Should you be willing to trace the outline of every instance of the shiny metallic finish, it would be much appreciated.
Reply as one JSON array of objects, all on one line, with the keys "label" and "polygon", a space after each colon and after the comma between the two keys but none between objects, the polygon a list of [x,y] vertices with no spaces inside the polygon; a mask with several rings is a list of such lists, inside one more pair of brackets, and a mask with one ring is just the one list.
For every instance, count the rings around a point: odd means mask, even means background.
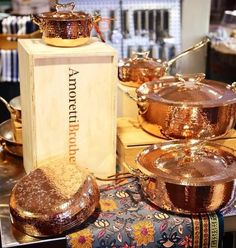
[{"label": "shiny metallic finish", "polygon": [[202,79],[194,81],[197,78],[191,78],[185,82],[180,82],[178,79],[174,78],[166,80],[164,78],[157,81],[146,83],[141,86],[137,89],[137,99],[136,99],[139,110],[139,122],[144,130],[158,137],[170,139],[181,139],[192,138],[196,139],[209,138],[213,139],[226,134],[230,129],[234,128],[236,121],[236,93],[233,87],[230,88],[227,84],[215,81]]},{"label": "shiny metallic finish", "polygon": [[43,39],[45,43],[53,46],[64,47],[73,47],[82,45],[86,43],[90,40],[90,36],[93,26],[95,28],[100,37],[103,42],[104,40],[99,28],[98,23],[101,19],[100,16],[92,16],[86,13],[81,11],[77,12],[73,11],[75,5],[73,2],[68,4],[56,4],[56,12],[48,12],[33,16],[32,18],[34,22],[38,25],[43,33]]},{"label": "shiny metallic finish", "polygon": [[168,61],[162,61],[159,59],[149,58],[149,51],[143,52],[137,52],[132,55],[131,58],[125,58],[119,62],[118,71],[118,76],[121,83],[125,85],[137,88],[143,83],[151,81],[156,80],[164,76],[171,65],[178,59],[204,46],[209,42],[209,38],[204,38],[203,40],[196,44],[192,47],[184,51],[172,59]]},{"label": "shiny metallic finish", "polygon": [[[11,119],[11,128],[13,133],[13,138],[16,143],[22,144],[22,122],[21,107],[21,103],[20,96],[18,96],[14,98],[8,103],[4,98],[0,97],[0,99],[5,105],[10,113]],[[10,129],[8,125],[7,127],[9,129]],[[11,140],[12,138],[12,137],[10,138]],[[3,133],[2,134],[3,136]]]},{"label": "shiny metallic finish", "polygon": [[150,81],[159,79],[161,77],[165,74],[167,68],[167,64],[165,64],[160,60],[153,59],[148,57],[149,53],[150,52],[137,52],[132,55],[131,58],[127,58],[120,61],[119,63],[118,72],[118,76],[121,83],[127,86],[135,87],[139,87],[142,83]]},{"label": "shiny metallic finish", "polygon": [[182,141],[169,141],[151,146],[142,151],[137,157],[137,169],[131,169],[131,173],[138,177],[144,193],[150,201],[159,207],[169,211],[186,214],[212,212],[224,207],[232,198],[234,186],[234,180],[236,177],[236,151],[230,148],[226,147],[210,142],[195,140],[184,140]]},{"label": "shiny metallic finish", "polygon": [[8,120],[0,124],[0,140],[2,145],[4,149],[5,150],[14,155],[22,157],[23,155],[23,148],[22,143],[17,142],[14,137],[14,134],[12,126],[12,121],[10,120]]},{"label": "shiny metallic finish", "polygon": [[3,200],[4,202],[5,197],[9,196],[10,193],[13,187],[17,181],[25,175],[25,172],[23,166],[23,159],[12,155],[7,152],[0,145],[0,192],[1,198],[0,202],[1,204]]},{"label": "shiny metallic finish", "polygon": [[12,224],[20,231],[31,236],[38,237],[43,237],[59,235],[68,230],[83,223],[92,214],[99,203],[99,191],[94,177],[87,172],[80,169],[78,165],[73,165],[66,163],[66,161],[58,159],[59,160],[48,160],[45,165],[42,166],[21,179],[13,188],[10,199],[10,211]]},{"label": "shiny metallic finish", "polygon": [[168,211],[170,211],[181,214],[206,213],[213,212],[224,207],[230,200],[232,196],[232,192],[234,188],[234,181],[232,181],[220,184],[205,186],[192,186],[180,185],[169,183],[159,179],[150,179],[148,180],[140,180],[141,185],[144,192],[147,198],[148,199],[157,206]]}]

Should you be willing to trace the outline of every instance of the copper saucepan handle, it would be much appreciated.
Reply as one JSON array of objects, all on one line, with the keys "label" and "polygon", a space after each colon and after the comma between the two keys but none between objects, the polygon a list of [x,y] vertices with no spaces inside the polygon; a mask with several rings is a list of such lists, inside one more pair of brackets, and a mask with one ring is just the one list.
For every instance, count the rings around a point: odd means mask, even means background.
[{"label": "copper saucepan handle", "polygon": [[144,180],[149,179],[149,177],[143,173],[143,172],[136,168],[134,168],[130,165],[124,162],[123,165],[133,176],[139,178],[144,179],[146,179]]},{"label": "copper saucepan handle", "polygon": [[208,37],[206,37],[198,43],[184,51],[179,54],[172,59],[167,62],[167,69],[178,59],[190,53],[191,52],[196,50],[206,45],[210,40]]},{"label": "copper saucepan handle", "polygon": [[0,101],[2,101],[8,110],[11,114],[15,111],[14,110],[10,104],[3,98],[0,96]]},{"label": "copper saucepan handle", "polygon": [[105,39],[100,29],[99,24],[99,23],[102,19],[100,15],[96,13],[95,14],[93,18],[93,21],[94,27],[98,35],[102,42],[105,42]]}]

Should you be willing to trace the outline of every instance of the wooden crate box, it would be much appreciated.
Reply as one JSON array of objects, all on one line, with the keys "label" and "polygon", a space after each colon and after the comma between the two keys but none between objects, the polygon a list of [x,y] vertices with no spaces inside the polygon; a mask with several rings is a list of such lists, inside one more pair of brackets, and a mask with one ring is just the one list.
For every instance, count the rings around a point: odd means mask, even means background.
[{"label": "wooden crate box", "polygon": [[21,39],[18,43],[20,71],[20,87],[22,107],[23,137],[23,148],[24,166],[27,173],[39,166],[41,162],[51,157],[63,156],[67,158],[69,163],[79,163],[80,166],[88,168],[97,176],[104,177],[115,173],[116,130],[117,70],[117,55],[115,50],[107,44],[94,40],[84,46],[72,48],[62,48],[49,46],[43,43],[42,39]]}]

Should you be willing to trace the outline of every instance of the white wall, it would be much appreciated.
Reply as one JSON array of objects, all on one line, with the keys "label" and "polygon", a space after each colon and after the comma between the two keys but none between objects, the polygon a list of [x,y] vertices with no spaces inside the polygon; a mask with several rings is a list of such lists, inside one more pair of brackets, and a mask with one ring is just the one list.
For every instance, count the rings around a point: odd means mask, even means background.
[{"label": "white wall", "polygon": [[[182,9],[182,51],[190,47],[194,44],[200,41],[203,37],[207,35],[209,31],[210,11],[211,4],[211,0],[183,0]],[[178,70],[183,73],[188,73],[205,72],[206,52],[206,47],[194,52],[178,61],[177,65]]]}]

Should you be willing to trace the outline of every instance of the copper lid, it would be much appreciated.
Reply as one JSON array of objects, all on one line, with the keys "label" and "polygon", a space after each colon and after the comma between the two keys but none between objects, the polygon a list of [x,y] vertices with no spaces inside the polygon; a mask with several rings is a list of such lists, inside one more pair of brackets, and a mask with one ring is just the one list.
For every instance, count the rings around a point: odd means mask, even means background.
[{"label": "copper lid", "polygon": [[167,64],[158,59],[154,59],[149,57],[149,51],[145,51],[147,52],[142,52],[132,53],[134,54],[130,58],[126,58],[120,61],[119,64],[119,75],[118,73],[119,79],[123,82],[131,82],[135,84],[128,86],[140,86],[142,83],[158,79],[164,75],[167,68]]},{"label": "copper lid", "polygon": [[98,205],[99,201],[99,193],[97,184],[93,176],[86,171],[81,169],[77,164],[69,164],[65,159],[51,159],[21,179],[14,187],[10,199],[10,210],[12,222],[16,228],[29,235],[42,237],[44,236],[57,235],[69,229],[79,225],[87,219],[93,212]]},{"label": "copper lid", "polygon": [[153,70],[154,69],[158,66],[162,66],[162,62],[161,60],[157,60],[149,57],[149,51],[145,51],[147,52],[142,52],[132,53],[134,54],[130,57],[132,58],[127,58],[120,62],[120,66],[121,65],[124,67],[129,67],[132,69],[142,68],[151,69]]},{"label": "copper lid", "polygon": [[212,107],[227,104],[231,104],[236,102],[236,90],[235,84],[229,85],[221,82],[210,80],[205,80],[205,74],[199,73],[200,74],[188,75],[178,75],[170,81],[160,80],[153,82],[149,82],[145,84],[141,85],[137,92],[140,95],[145,95],[146,98],[156,101],[165,103],[169,105],[173,105],[184,106],[182,105],[193,106]]},{"label": "copper lid", "polygon": [[183,185],[201,186],[206,185],[226,182],[234,180],[236,177],[236,151],[232,149],[215,143],[197,140],[170,141],[163,143],[150,146],[141,152],[138,156],[136,160],[138,167],[144,174],[150,176],[148,177],[160,178],[168,182]]},{"label": "copper lid", "polygon": [[56,4],[56,11],[54,12],[45,12],[38,15],[38,17],[44,19],[48,20],[61,21],[74,21],[81,20],[90,19],[92,18],[91,15],[82,11],[77,11],[79,12],[73,11],[75,7],[75,5],[72,1],[72,3],[64,4]]}]

